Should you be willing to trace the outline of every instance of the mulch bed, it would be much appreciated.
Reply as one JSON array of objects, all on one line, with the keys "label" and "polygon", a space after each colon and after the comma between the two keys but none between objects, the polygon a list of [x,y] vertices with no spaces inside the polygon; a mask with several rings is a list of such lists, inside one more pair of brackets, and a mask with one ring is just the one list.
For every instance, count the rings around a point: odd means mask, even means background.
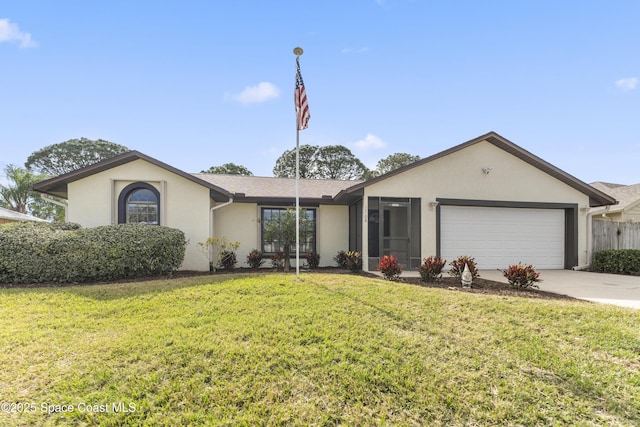
[{"label": "mulch bed", "polygon": [[473,280],[471,288],[462,288],[460,280],[454,277],[443,277],[435,282],[422,282],[419,277],[401,278],[401,282],[408,283],[420,286],[426,287],[446,289],[454,291],[482,294],[488,294],[513,297],[517,297],[534,298],[552,300],[576,300],[575,298],[568,296],[539,290],[535,288],[523,289],[518,288],[506,283],[484,279],[480,277]]}]

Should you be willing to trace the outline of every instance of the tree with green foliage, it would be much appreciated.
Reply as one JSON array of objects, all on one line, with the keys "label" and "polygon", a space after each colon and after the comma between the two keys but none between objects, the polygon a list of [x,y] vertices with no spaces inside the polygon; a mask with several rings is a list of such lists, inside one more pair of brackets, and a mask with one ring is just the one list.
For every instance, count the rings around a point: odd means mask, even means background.
[{"label": "tree with green foliage", "polygon": [[[264,237],[266,241],[278,241],[282,246],[284,258],[284,271],[290,272],[290,260],[291,248],[295,247],[296,233],[296,212],[295,208],[290,208],[264,223]],[[300,241],[306,240],[312,232],[314,224],[313,219],[308,216],[307,209],[299,209],[299,225]]]},{"label": "tree with green foliage", "polygon": [[92,140],[85,138],[73,139],[60,143],[47,146],[31,154],[28,158],[25,164],[26,168],[44,175],[55,176],[70,172],[77,169],[88,166],[123,153],[130,151],[127,147],[100,139],[96,140]]},{"label": "tree with green foliage", "polygon": [[[367,177],[370,172],[366,166],[346,147],[339,145],[321,146],[301,145],[299,151],[299,168],[300,178],[313,179],[336,179],[343,180],[362,179]],[[295,165],[296,152],[295,148],[285,151],[277,160],[273,172],[275,177],[296,177],[296,163]]]},{"label": "tree with green foliage", "polygon": [[226,163],[220,166],[213,166],[206,170],[201,171],[201,173],[216,174],[223,174],[245,176],[253,176],[253,174],[250,170],[245,167],[241,165],[237,165],[233,163]]},{"label": "tree with green foliage", "polygon": [[[314,170],[316,157],[319,147],[305,144],[299,147],[299,176],[303,179],[313,179],[316,171]],[[295,149],[285,151],[277,160],[273,172],[274,176],[279,177],[296,177],[296,167],[295,163],[296,151]]]},{"label": "tree with green foliage", "polygon": [[28,214],[45,219],[54,219],[64,221],[64,209],[60,207],[47,202],[41,198],[40,193],[30,190],[34,184],[48,178],[48,176],[35,174],[31,171],[26,169],[20,168],[10,164],[5,167],[4,171],[7,185],[0,185],[0,206],[21,213]]},{"label": "tree with green foliage", "polygon": [[405,153],[396,153],[390,155],[387,157],[378,161],[375,172],[378,175],[382,175],[405,166],[413,163],[420,160],[420,156],[416,156]]}]

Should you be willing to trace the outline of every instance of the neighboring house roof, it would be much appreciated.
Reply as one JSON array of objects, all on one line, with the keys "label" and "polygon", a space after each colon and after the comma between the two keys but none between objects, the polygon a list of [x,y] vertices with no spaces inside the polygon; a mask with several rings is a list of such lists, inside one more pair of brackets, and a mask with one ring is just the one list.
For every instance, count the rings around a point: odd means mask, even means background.
[{"label": "neighboring house roof", "polygon": [[343,197],[351,193],[361,192],[364,188],[374,183],[384,180],[413,168],[418,167],[463,149],[481,142],[486,141],[507,152],[561,181],[584,194],[589,196],[589,202],[591,207],[615,204],[616,199],[565,172],[506,139],[495,132],[488,133],[428,157],[411,164],[353,186],[338,195],[338,198]]},{"label": "neighboring house roof", "polygon": [[46,222],[46,220],[29,215],[0,207],[0,219],[12,221],[21,221],[19,222],[27,221],[42,222]]},{"label": "neighboring house roof", "polygon": [[596,182],[589,184],[593,187],[605,193],[618,200],[618,204],[610,208],[607,212],[623,212],[634,208],[640,204],[640,183],[631,185],[627,185],[603,182]]}]

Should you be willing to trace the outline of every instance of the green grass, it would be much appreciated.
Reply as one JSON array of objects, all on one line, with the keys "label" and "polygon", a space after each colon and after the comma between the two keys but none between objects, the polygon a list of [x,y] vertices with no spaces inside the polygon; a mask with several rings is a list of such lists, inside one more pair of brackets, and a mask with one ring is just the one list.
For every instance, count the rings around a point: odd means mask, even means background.
[{"label": "green grass", "polygon": [[[298,281],[286,275],[242,276],[205,276],[174,280],[60,288],[0,289],[0,401],[36,404],[21,413],[0,413],[0,425],[516,425],[640,425],[640,314],[634,310],[587,303],[498,297],[418,287],[356,276],[311,274]],[[44,413],[42,405],[75,405],[71,413]],[[79,404],[107,405],[110,412],[89,412],[77,409]],[[113,412],[113,403],[135,406],[135,412]]]}]

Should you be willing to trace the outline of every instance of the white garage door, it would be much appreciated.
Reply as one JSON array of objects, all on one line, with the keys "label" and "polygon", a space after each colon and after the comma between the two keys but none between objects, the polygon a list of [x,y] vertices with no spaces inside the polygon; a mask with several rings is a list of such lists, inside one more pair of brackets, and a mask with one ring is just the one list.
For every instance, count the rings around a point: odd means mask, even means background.
[{"label": "white garage door", "polygon": [[441,206],[441,257],[449,262],[462,255],[474,256],[479,269],[505,268],[520,262],[534,265],[539,269],[563,269],[565,248],[564,239],[564,209],[501,208],[456,206]]}]

